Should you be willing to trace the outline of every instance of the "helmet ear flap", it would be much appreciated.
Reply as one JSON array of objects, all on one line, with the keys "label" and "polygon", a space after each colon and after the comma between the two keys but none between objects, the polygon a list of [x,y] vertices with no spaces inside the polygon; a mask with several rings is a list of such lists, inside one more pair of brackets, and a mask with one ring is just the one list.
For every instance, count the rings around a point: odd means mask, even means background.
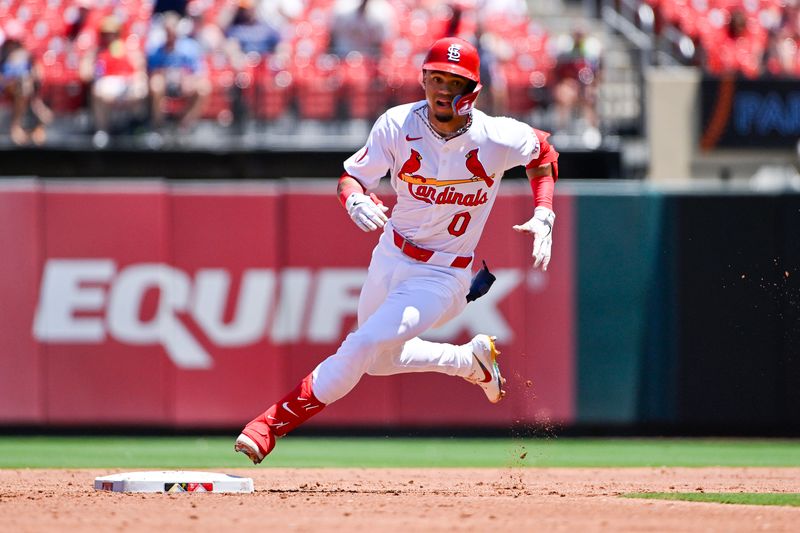
[{"label": "helmet ear flap", "polygon": [[462,95],[457,96],[453,99],[452,106],[455,113],[462,116],[467,115],[472,111],[475,103],[482,88],[481,83],[476,83],[473,90]]}]

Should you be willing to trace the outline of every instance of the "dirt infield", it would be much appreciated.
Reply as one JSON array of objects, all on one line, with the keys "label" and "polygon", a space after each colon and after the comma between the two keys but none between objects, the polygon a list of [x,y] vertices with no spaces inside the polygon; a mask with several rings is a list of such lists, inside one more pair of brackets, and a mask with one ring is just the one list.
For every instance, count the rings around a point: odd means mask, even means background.
[{"label": "dirt infield", "polygon": [[400,531],[472,531],[476,530],[535,531],[796,531],[800,520],[800,508],[729,505],[625,499],[618,494],[637,491],[774,492],[800,492],[800,468],[525,469],[256,469],[224,471],[254,478],[256,493],[241,495],[209,494],[125,494],[94,491],[94,477],[120,472],[108,470],[0,470],[0,531],[225,531],[235,527],[237,531]]}]

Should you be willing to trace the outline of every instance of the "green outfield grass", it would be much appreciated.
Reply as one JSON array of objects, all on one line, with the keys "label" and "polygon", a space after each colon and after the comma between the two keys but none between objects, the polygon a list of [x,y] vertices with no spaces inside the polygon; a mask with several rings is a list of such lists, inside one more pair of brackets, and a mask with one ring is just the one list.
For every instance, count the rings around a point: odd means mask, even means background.
[{"label": "green outfield grass", "polygon": [[625,497],[632,498],[687,501],[696,502],[755,505],[786,506],[800,507],[800,494],[794,493],[632,493],[623,495]]},{"label": "green outfield grass", "polygon": [[[281,440],[263,467],[549,467],[736,466],[800,466],[800,440],[668,439],[591,439],[553,438],[531,439],[495,439],[325,438],[290,437]],[[39,437],[0,437],[0,468],[149,468],[176,469],[234,467],[253,466],[244,456],[233,452],[233,437]]]}]

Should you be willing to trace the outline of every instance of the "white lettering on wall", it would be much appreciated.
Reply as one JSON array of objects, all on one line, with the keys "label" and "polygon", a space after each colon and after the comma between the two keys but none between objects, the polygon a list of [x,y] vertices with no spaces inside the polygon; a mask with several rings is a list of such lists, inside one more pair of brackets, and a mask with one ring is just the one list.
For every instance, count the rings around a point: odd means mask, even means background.
[{"label": "white lettering on wall", "polygon": [[[161,263],[140,263],[118,268],[112,259],[49,259],[45,265],[33,327],[34,337],[41,342],[99,344],[109,339],[132,345],[160,345],[175,366],[186,369],[206,369],[213,365],[210,349],[247,346],[267,340],[279,345],[300,342],[333,343],[344,337],[349,319],[357,314],[358,293],[366,277],[366,269],[340,268],[287,268],[278,272],[268,269],[248,269],[243,272],[238,290],[232,293],[233,280],[229,271],[219,268],[199,269],[193,278],[181,269]],[[524,281],[524,273],[517,269],[497,269],[497,280],[489,293],[477,301],[466,306],[464,312],[445,325],[426,334],[426,338],[449,341],[463,333],[490,331],[507,342],[513,338],[513,330],[499,308],[499,304]],[[148,294],[156,296],[155,310],[143,308]],[[233,310],[226,320],[226,308]]]},{"label": "white lettering on wall", "polygon": [[[106,289],[95,285],[109,283],[115,272],[115,263],[109,259],[81,260],[59,259],[51,259],[45,265],[37,310],[34,321],[34,334],[37,339],[44,341],[75,342],[102,342],[106,339],[102,317],[75,316],[77,312],[90,312],[99,313],[104,310],[106,302]],[[96,286],[86,286],[91,283]]]}]

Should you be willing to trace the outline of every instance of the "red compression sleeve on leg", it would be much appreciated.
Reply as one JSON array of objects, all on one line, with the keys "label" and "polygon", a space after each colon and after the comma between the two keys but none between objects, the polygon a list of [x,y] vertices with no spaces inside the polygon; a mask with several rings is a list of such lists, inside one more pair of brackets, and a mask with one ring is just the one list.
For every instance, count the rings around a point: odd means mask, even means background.
[{"label": "red compression sleeve on leg", "polygon": [[[339,179],[338,192],[339,201],[344,208],[347,198],[353,193],[363,193],[365,190],[363,186],[352,176],[344,172]],[[350,178],[356,182],[355,184],[347,180]]]},{"label": "red compression sleeve on leg", "polygon": [[538,176],[530,180],[531,187],[533,194],[535,207],[542,206],[552,210],[553,206],[554,182],[553,176],[547,175],[542,176]]},{"label": "red compression sleeve on leg", "polygon": [[293,390],[267,410],[264,414],[264,418],[269,421],[270,428],[274,435],[279,437],[285,435],[324,409],[325,405],[316,398],[313,392],[313,379],[310,373]]}]

